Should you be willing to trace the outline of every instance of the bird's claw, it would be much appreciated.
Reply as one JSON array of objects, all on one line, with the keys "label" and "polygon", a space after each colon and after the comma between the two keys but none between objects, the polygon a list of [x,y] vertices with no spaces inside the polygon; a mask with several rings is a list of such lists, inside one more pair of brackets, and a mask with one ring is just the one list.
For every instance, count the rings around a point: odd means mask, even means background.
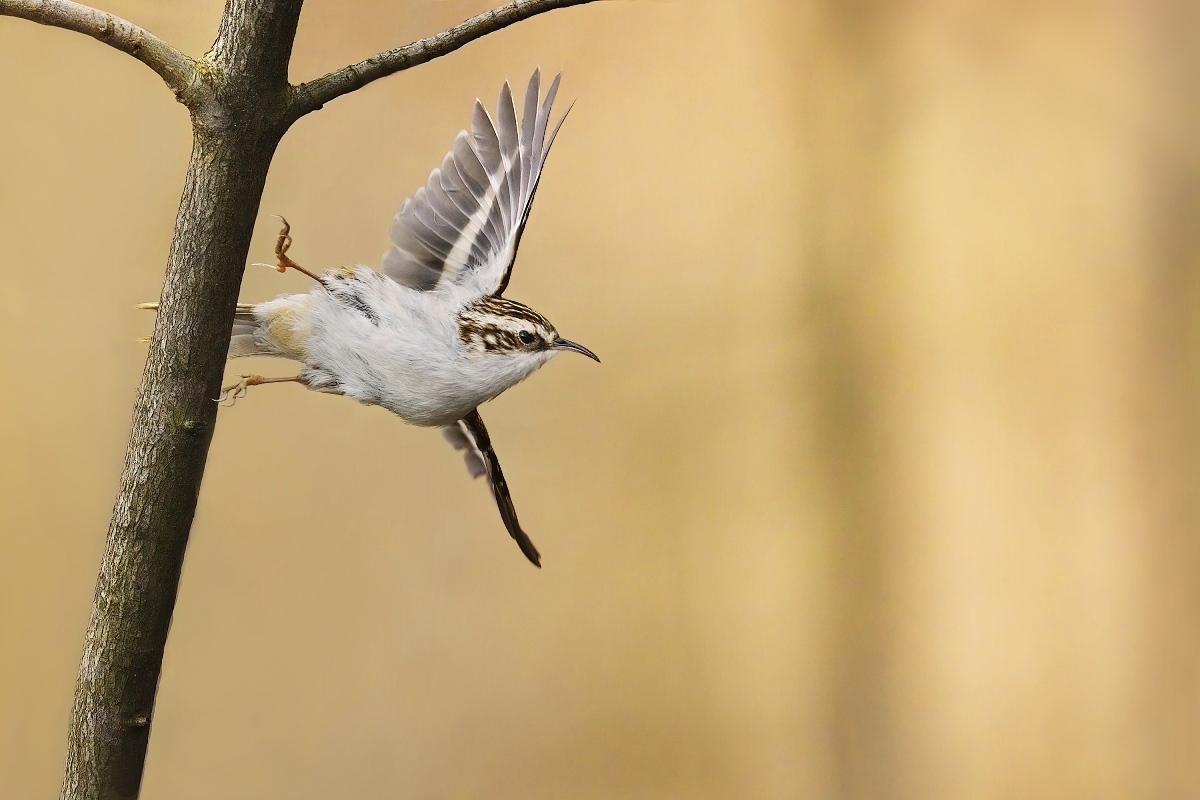
[{"label": "bird's claw", "polygon": [[296,267],[295,263],[286,255],[293,241],[290,235],[290,225],[284,216],[276,215],[283,226],[278,236],[275,251],[278,260],[277,269],[281,272],[285,272],[288,267]]},{"label": "bird's claw", "polygon": [[248,388],[252,383],[252,378],[257,377],[250,375],[242,375],[239,381],[222,388],[221,393],[215,401],[220,405],[226,407],[232,407],[238,399],[245,397],[248,392]]},{"label": "bird's claw", "polygon": [[306,269],[291,259],[287,254],[293,240],[290,234],[290,225],[284,217],[277,215],[283,226],[277,238],[275,253],[277,257],[277,263],[274,268],[282,274],[289,268],[297,271],[320,283],[324,282],[322,278]]}]

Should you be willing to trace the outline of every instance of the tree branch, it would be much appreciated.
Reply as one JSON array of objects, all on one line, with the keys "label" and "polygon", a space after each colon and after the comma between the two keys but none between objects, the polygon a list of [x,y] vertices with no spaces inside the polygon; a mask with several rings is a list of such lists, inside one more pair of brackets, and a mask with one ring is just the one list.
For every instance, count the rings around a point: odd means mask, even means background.
[{"label": "tree branch", "polygon": [[114,15],[67,0],[0,0],[0,14],[83,33],[135,57],[155,71],[193,114],[193,149],[180,203],[155,326],[133,414],[130,437],[84,646],[68,738],[61,800],[116,800],[138,796],[153,719],[156,693],[186,548],[216,419],[216,398],[226,360],[242,273],[269,168],[277,145],[292,122],[335,98],[385,76],[450,53],[473,40],[540,13],[594,0],[516,0],[432,37],[381,54],[296,88],[287,83],[288,67],[303,0],[227,0],[214,45],[202,60],[193,60],[154,35]]},{"label": "tree branch", "polygon": [[195,62],[190,58],[161,39],[128,21],[109,13],[68,0],[0,0],[0,16],[12,16],[49,26],[62,28],[90,36],[141,61],[157,73],[182,102],[196,77]]},{"label": "tree branch", "polygon": [[298,118],[321,108],[325,103],[356,90],[376,80],[445,55],[477,39],[533,16],[552,10],[590,3],[596,0],[516,0],[510,4],[484,12],[456,26],[435,35],[398,48],[381,53],[296,87],[296,96],[293,106],[294,117]]}]

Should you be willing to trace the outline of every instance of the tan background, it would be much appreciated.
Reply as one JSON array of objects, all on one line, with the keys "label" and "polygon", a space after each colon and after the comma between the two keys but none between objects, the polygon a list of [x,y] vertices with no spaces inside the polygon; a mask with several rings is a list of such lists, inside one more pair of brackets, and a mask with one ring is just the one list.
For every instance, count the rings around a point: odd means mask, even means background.
[{"label": "tan background", "polygon": [[[435,432],[407,427],[384,412],[290,386],[260,388],[220,417],[168,647],[144,786],[145,798],[1196,798],[1200,793],[1200,14],[1183,2],[694,2],[610,2],[541,17],[332,104],[287,135],[270,176],[251,260],[269,260],[276,212],[294,222],[297,260],[311,267],[378,261],[391,212],[441,159],[477,95],[492,99],[504,77],[522,82],[535,64],[566,71],[563,96],[579,101],[554,151],[510,291],[603,356],[603,366],[565,356],[484,410],[521,511],[546,559],[541,573],[524,564],[485,492]],[[189,146],[186,114],[144,66],[82,37],[0,18],[0,345],[6,379],[0,409],[0,797],[55,797],[75,672],[141,363],[149,319],[132,305],[156,297]],[[307,4],[292,69],[296,81],[439,29],[487,6],[482,1],[325,2]],[[104,2],[196,55],[208,47],[221,3]],[[306,286],[303,278],[251,269],[241,295],[250,301]]]}]

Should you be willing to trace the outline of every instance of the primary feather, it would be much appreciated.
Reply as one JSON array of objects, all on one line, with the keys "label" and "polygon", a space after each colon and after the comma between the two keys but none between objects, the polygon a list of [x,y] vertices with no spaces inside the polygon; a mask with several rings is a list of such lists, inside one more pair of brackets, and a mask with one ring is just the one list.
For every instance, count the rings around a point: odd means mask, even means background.
[{"label": "primary feather", "polygon": [[[560,338],[552,325],[533,309],[500,296],[506,287],[545,161],[565,114],[550,128],[550,114],[560,81],[557,76],[542,98],[539,71],[534,72],[527,86],[520,122],[508,83],[500,91],[495,121],[476,100],[469,133],[460,131],[448,156],[414,195],[403,202],[391,225],[392,248],[384,254],[381,273],[363,266],[327,271],[307,293],[281,296],[272,301],[237,308],[228,355],[271,355],[302,361],[301,379],[312,389],[345,395],[362,403],[382,406],[415,425],[443,427],[449,441],[462,452],[472,476],[486,475],[505,526],[531,563],[540,564],[538,552],[520,525],[502,471],[477,407],[530,375],[563,348],[596,357],[584,347]],[[290,238],[285,227],[277,255],[283,260]]]},{"label": "primary feather", "polygon": [[495,123],[478,99],[474,106],[470,133],[461,130],[440,168],[432,171],[425,185],[403,202],[390,227],[393,246],[383,255],[382,272],[402,285],[427,292],[452,283],[477,296],[504,292],[547,155],[566,114],[561,116],[547,138],[549,118],[561,76],[556,76],[539,105],[540,71],[535,70],[527,86],[523,116],[519,125],[510,87],[506,81],[499,96]]}]

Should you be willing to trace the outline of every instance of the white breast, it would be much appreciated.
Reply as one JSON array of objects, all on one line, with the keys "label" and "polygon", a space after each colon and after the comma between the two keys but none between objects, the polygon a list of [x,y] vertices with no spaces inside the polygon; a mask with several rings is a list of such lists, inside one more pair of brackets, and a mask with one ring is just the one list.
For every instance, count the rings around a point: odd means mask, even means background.
[{"label": "white breast", "polygon": [[316,285],[303,299],[303,359],[312,388],[340,393],[364,403],[383,406],[412,424],[430,426],[450,424],[528,376],[552,356],[552,352],[512,354],[469,353],[458,339],[457,313],[469,299],[446,291],[418,291],[407,288],[365,267],[356,267],[353,279],[345,282],[355,292],[349,301]]}]

